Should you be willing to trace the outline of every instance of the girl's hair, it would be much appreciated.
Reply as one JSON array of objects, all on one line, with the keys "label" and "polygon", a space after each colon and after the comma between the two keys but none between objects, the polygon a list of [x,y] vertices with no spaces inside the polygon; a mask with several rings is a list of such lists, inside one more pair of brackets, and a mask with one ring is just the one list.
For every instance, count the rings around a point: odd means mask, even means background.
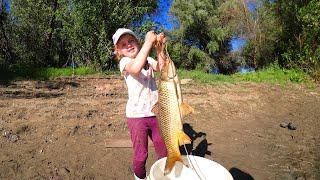
[{"label": "girl's hair", "polygon": [[124,55],[119,54],[116,49],[115,49],[113,53],[113,57],[118,63],[120,61],[123,56]]},{"label": "girl's hair", "polygon": [[[113,58],[118,62],[122,59],[120,58],[123,58],[123,56],[121,53],[120,55],[118,51],[117,50],[117,46],[116,48],[117,45],[114,46]],[[140,45],[140,41],[134,36],[130,34],[129,35],[135,38],[139,45]]]}]

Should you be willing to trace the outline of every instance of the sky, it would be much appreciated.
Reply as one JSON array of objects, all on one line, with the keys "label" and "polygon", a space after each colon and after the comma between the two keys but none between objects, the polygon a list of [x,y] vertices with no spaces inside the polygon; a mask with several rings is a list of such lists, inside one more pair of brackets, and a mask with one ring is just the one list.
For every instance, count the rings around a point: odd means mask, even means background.
[{"label": "sky", "polygon": [[248,7],[248,9],[252,12],[254,12],[256,10],[257,6],[257,4],[252,2],[247,2],[249,3],[246,3]]},{"label": "sky", "polygon": [[11,9],[10,8],[9,0],[5,0],[3,1],[5,9],[7,10]]},{"label": "sky", "polygon": [[246,42],[246,40],[242,38],[233,38],[231,41],[231,51],[237,51],[241,49],[245,44]]},{"label": "sky", "polygon": [[174,17],[170,15],[170,9],[173,0],[158,0],[158,8],[157,8],[155,13],[151,14],[150,19],[155,22],[164,28],[168,30],[171,30],[176,26],[174,22],[175,18]]}]

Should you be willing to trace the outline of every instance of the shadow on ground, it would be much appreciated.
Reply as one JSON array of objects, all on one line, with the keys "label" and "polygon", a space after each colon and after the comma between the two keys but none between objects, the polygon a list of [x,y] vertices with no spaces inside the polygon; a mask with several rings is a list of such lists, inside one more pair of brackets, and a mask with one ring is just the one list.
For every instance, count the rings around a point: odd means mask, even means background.
[{"label": "shadow on ground", "polygon": [[234,179],[235,180],[254,180],[254,178],[248,173],[241,170],[237,168],[234,167],[229,170],[229,171],[233,177]]},{"label": "shadow on ground", "polygon": [[[208,142],[206,138],[206,133],[202,132],[197,132],[193,129],[191,125],[187,123],[186,123],[184,124],[183,125],[183,129],[186,134],[190,137],[192,141],[191,144],[187,144],[186,146],[186,151],[185,149],[184,147],[181,147],[180,150],[183,155],[187,154],[186,152],[187,149],[188,154],[192,154],[193,155],[203,157],[206,155],[211,155],[211,151],[208,151],[208,146],[212,144]],[[233,176],[234,180],[254,180],[254,178],[248,173],[241,170],[237,168],[233,167],[229,171],[232,176]]]},{"label": "shadow on ground", "polygon": [[180,149],[180,151],[184,156],[186,153],[186,152],[187,149],[188,154],[191,154],[197,156],[203,157],[206,155],[211,155],[211,153],[212,152],[208,151],[208,146],[212,144],[210,142],[209,144],[206,138],[206,133],[201,132],[197,132],[193,129],[191,125],[187,123],[184,124],[183,125],[183,129],[186,134],[191,138],[191,144],[187,144],[185,147],[187,148],[185,149],[183,145]]}]

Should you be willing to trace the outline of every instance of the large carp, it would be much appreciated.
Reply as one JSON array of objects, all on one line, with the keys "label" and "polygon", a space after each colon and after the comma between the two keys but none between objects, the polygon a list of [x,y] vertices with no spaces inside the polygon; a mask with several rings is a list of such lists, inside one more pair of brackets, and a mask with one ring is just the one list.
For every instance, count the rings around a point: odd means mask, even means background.
[{"label": "large carp", "polygon": [[158,89],[159,93],[158,103],[154,106],[153,111],[157,116],[159,124],[160,131],[168,152],[167,157],[164,173],[166,175],[171,172],[171,171],[174,166],[176,161],[179,161],[185,164],[182,160],[180,151],[178,146],[191,143],[191,139],[183,132],[182,119],[184,116],[194,111],[194,109],[185,103],[183,102],[179,79],[176,70],[175,66],[173,62],[167,53],[166,59],[161,69],[160,74],[160,80],[158,85]]}]

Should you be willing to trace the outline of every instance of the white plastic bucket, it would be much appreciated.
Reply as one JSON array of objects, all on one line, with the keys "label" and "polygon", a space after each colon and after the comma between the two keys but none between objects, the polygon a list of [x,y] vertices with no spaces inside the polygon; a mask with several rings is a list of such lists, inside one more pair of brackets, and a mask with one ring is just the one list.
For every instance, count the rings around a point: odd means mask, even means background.
[{"label": "white plastic bucket", "polygon": [[188,161],[187,156],[182,156],[183,161],[188,164],[189,168],[184,165],[180,162],[176,162],[172,170],[168,175],[164,176],[164,170],[166,161],[166,157],[158,160],[151,166],[150,173],[148,177],[149,180],[233,180],[233,178],[229,171],[219,164],[211,160],[196,156],[189,155],[191,163]]}]

